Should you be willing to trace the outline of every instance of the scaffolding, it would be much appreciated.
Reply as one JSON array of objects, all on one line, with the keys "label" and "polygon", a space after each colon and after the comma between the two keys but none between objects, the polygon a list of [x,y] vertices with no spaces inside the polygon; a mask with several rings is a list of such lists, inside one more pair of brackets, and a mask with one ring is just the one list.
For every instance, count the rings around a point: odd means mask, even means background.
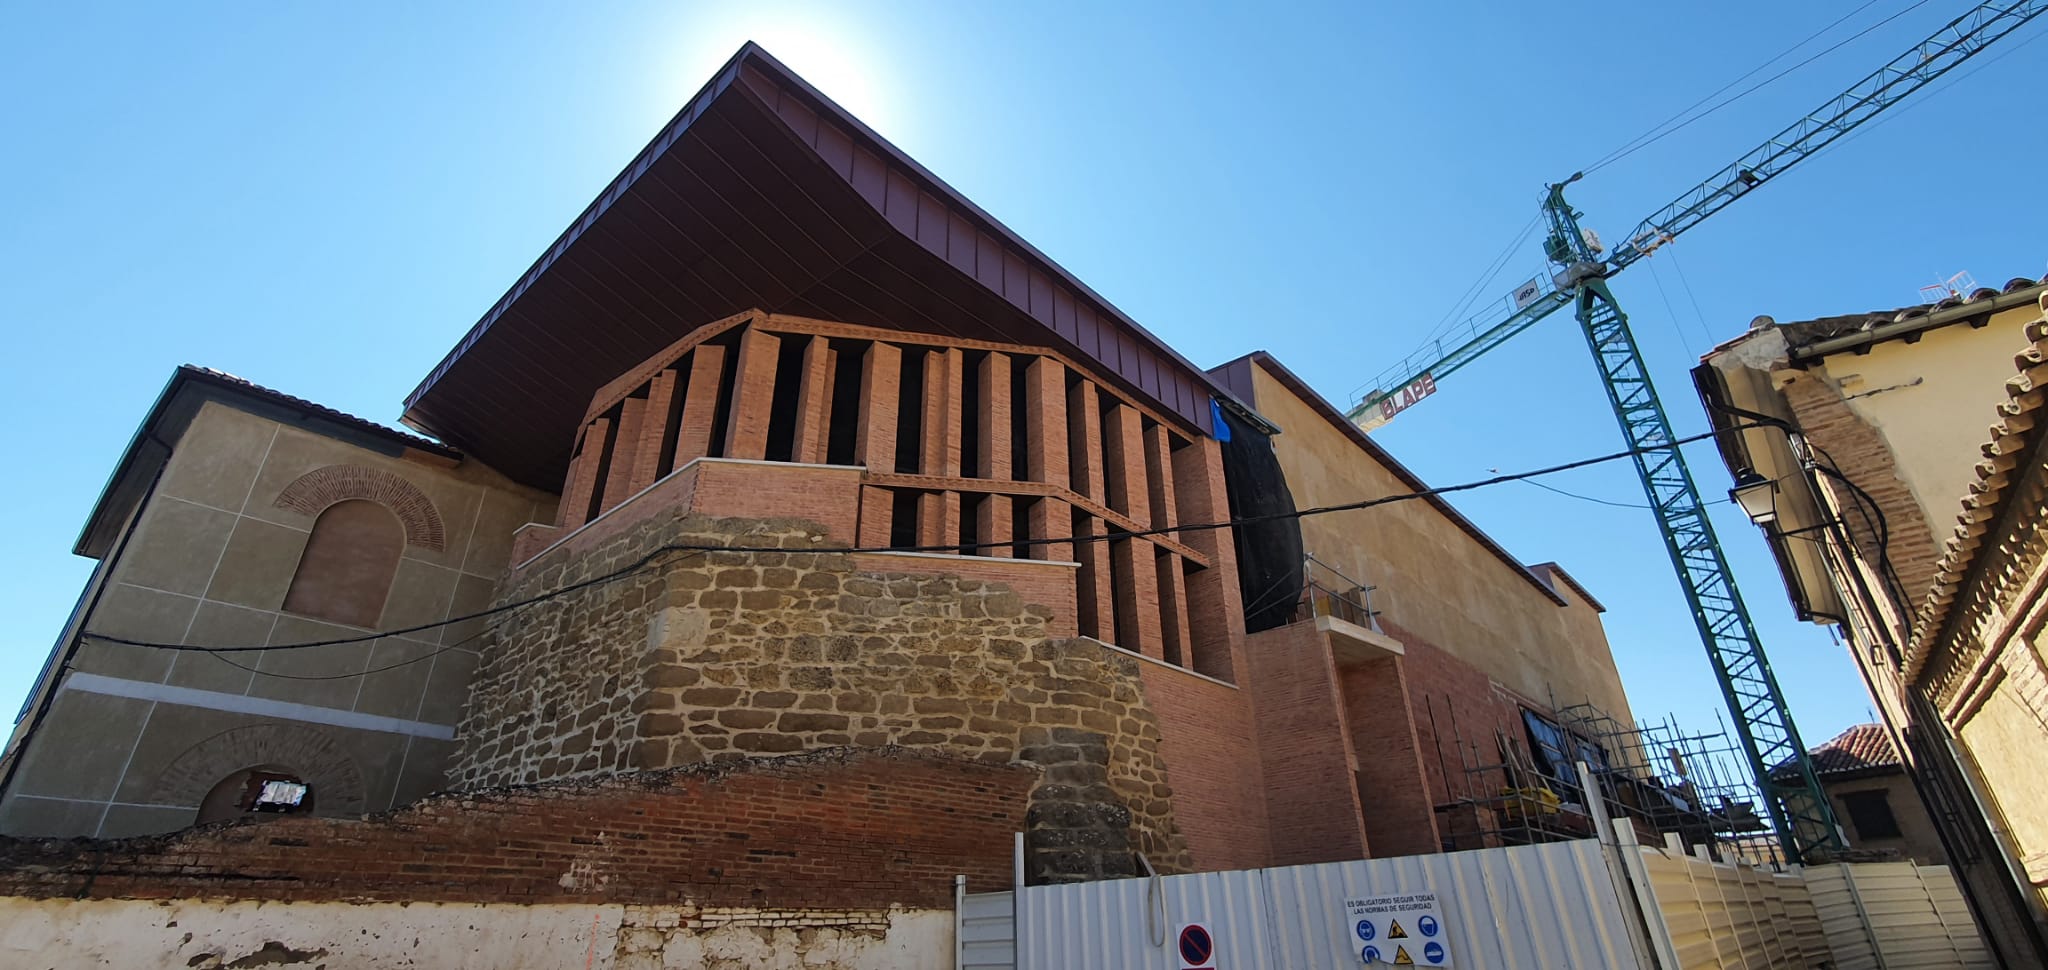
[{"label": "scaffolding", "polygon": [[[1687,731],[1670,717],[1654,723],[1628,724],[1587,703],[1557,709],[1554,718],[1523,710],[1523,732],[1494,728],[1492,741],[1468,739],[1459,729],[1455,707],[1446,703],[1447,732],[1439,730],[1434,699],[1425,701],[1447,798],[1436,806],[1445,851],[1589,838],[1597,834],[1587,799],[1599,797],[1614,825],[1632,824],[1641,843],[1703,847],[1717,860],[1778,867],[1785,863],[1768,818],[1761,814],[1762,795],[1750,775],[1740,739],[1722,722],[1712,732]],[[1588,792],[1576,769],[1581,762],[1588,767],[1594,791]]]}]

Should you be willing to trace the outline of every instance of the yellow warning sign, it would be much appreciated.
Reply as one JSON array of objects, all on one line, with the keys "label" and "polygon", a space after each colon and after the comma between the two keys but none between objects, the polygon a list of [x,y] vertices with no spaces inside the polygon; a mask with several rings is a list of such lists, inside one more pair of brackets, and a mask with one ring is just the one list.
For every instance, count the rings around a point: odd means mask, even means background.
[{"label": "yellow warning sign", "polygon": [[1405,946],[1397,945],[1396,953],[1393,962],[1394,965],[1412,965],[1415,963],[1405,950]]},{"label": "yellow warning sign", "polygon": [[1397,919],[1391,922],[1391,927],[1387,935],[1387,939],[1394,939],[1407,938],[1408,935]]}]

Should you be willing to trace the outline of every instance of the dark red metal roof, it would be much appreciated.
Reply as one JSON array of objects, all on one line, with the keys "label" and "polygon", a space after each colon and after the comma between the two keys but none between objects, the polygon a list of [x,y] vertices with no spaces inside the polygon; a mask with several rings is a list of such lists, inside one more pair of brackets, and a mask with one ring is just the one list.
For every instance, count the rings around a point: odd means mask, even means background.
[{"label": "dark red metal roof", "polygon": [[696,327],[749,308],[952,336],[1053,346],[1097,366],[1103,374],[1204,434],[1210,431],[1209,397],[1228,397],[1203,372],[1023,240],[812,88],[756,45],[747,43],[486,314],[408,398],[404,420],[526,484],[558,489],[578,420],[596,388]]}]

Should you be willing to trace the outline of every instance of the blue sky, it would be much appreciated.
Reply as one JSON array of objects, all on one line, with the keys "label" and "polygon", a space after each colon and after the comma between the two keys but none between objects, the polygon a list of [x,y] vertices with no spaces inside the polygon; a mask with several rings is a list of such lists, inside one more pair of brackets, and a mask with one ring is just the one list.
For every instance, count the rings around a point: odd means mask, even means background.
[{"label": "blue sky", "polygon": [[[1308,5],[1229,11],[1188,4],[710,4],[11,5],[0,16],[0,200],[0,317],[16,363],[0,390],[0,444],[14,460],[0,493],[15,522],[0,570],[0,698],[22,696],[89,570],[67,551],[114,461],[175,364],[201,363],[377,420],[392,421],[418,380],[740,42],[753,38],[1190,357],[1207,365],[1266,348],[1336,401],[1415,346],[1534,213],[1543,182],[1560,179],[1858,5],[1738,2],[1649,4]],[[1764,312],[1785,320],[1909,304],[1919,286],[1961,269],[1988,283],[2042,274],[2039,125],[2037,22],[1894,116],[1723,213],[1617,283],[1681,434],[1705,427],[1685,372],[1697,354]],[[1609,606],[1607,627],[1637,714],[1711,725],[1720,702],[1650,515],[1509,484],[1458,497],[1457,504],[1525,561],[1559,560]],[[1620,440],[1575,324],[1560,315],[1463,371],[1377,436],[1428,481],[1445,484],[1617,450]],[[1807,52],[1904,9],[1894,22],[1578,184],[1572,197],[1610,239],[1966,6],[1881,0]],[[1822,629],[1795,623],[1756,531],[1726,510],[1716,520],[1808,742],[1867,717],[1868,703],[1842,651]],[[1642,501],[1632,474],[1620,463],[1551,479],[1556,486],[1618,502]],[[1531,242],[1480,292],[1494,300],[1541,262]],[[1710,494],[1727,486],[1710,450],[1691,458]]]}]

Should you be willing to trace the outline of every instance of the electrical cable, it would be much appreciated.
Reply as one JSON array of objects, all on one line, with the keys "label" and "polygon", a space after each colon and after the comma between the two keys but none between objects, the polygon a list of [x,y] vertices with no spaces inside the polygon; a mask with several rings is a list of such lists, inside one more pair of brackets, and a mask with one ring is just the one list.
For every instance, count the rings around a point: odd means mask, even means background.
[{"label": "electrical cable", "polygon": [[1705,319],[1701,306],[1677,257],[1676,247],[1665,247],[1664,251],[1670,253],[1672,265],[1681,283],[1683,289],[1695,312],[1695,318],[1698,322],[1708,347],[1712,348],[1717,343],[1714,339],[1712,329]]},{"label": "electrical cable", "polygon": [[[1531,485],[1571,498],[1611,507],[1646,510],[1652,510],[1653,506],[1647,504],[1625,502],[1605,499],[1570,491],[1530,479],[1525,479],[1522,483]],[[1733,500],[1725,499],[1703,500],[1702,505],[1728,504]]]},{"label": "electrical cable", "polygon": [[265,671],[238,662],[221,653],[210,650],[200,651],[227,665],[259,676],[296,681],[327,681],[351,679],[384,672],[423,662],[463,647],[485,636],[490,630],[485,629],[454,643],[444,645],[421,656],[380,667],[340,674],[326,675],[302,675]]},{"label": "electrical cable", "polygon": [[1867,27],[1860,31],[1719,103],[1677,125],[1584,169],[1586,175],[1619,161],[1705,118],[1768,85],[1926,4],[1930,0],[1918,0],[1907,7]]},{"label": "electrical cable", "polygon": [[1690,112],[1750,77],[1760,72],[1835,28],[1852,17],[1875,4],[1876,0],[1867,0],[1864,3],[1760,64],[1711,92],[1598,159],[1592,164],[1596,167],[1603,165],[1623,151],[1667,125],[1682,118]]},{"label": "electrical cable", "polygon": [[[719,546],[695,544],[667,544],[652,550],[633,561],[610,572],[484,610],[439,621],[361,635],[285,644],[224,646],[177,644],[93,634],[82,634],[99,641],[137,647],[184,652],[233,653],[304,649],[365,642],[491,617],[609,583],[641,571],[663,557],[674,553],[783,554],[795,551],[824,554],[932,552],[957,554],[969,549],[1026,547],[1115,541],[1209,531],[1365,509],[1458,493],[1670,450],[1721,434],[1713,431],[1673,439],[1660,445],[1618,451],[1522,472],[1502,474],[1485,479],[1382,496],[1347,503],[1260,514],[1202,523],[1184,524],[1057,538],[1019,539],[1007,542],[952,543],[918,546],[796,548],[785,546]],[[1759,425],[1740,425],[1728,430],[1741,430]]]},{"label": "electrical cable", "polygon": [[1542,212],[1537,212],[1510,242],[1487,266],[1440,321],[1423,338],[1424,342],[1434,339],[1462,320],[1461,316],[1484,287],[1493,281],[1542,220]]},{"label": "electrical cable", "polygon": [[1661,300],[1666,308],[1669,321],[1680,340],[1688,355],[1697,356],[1688,336],[1682,327],[1675,309],[1669,299],[1666,289],[1656,268],[1654,260],[1646,261],[1649,266]]}]

